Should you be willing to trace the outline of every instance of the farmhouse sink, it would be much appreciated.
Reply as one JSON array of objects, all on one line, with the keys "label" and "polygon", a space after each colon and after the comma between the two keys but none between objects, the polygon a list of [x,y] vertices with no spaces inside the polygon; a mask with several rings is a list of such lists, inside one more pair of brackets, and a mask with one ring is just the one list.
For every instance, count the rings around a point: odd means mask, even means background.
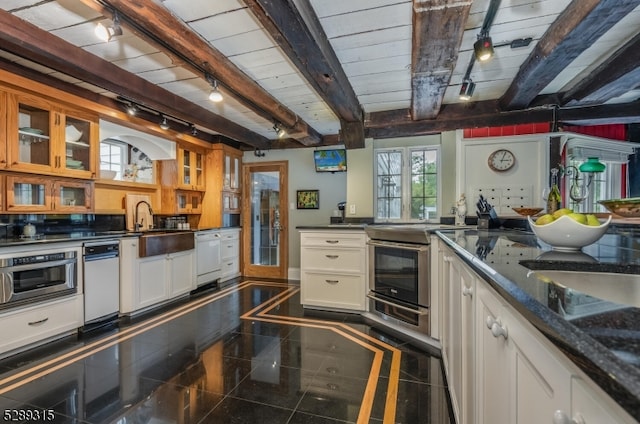
[{"label": "farmhouse sink", "polygon": [[634,274],[609,273],[603,272],[557,271],[559,270],[538,270],[534,273],[544,280],[548,279],[555,283],[597,298],[625,305],[640,307],[640,275]]},{"label": "farmhouse sink", "polygon": [[144,232],[139,239],[139,257],[145,257],[173,253],[195,248],[194,234],[190,231],[180,231],[170,230],[168,231],[158,230]]}]

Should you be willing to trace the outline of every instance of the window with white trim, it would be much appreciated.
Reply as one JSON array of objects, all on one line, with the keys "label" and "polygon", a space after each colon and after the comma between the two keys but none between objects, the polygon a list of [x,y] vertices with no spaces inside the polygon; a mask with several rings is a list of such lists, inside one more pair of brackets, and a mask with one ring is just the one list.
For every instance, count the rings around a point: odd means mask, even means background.
[{"label": "window with white trim", "polygon": [[129,160],[128,155],[128,145],[125,143],[113,140],[105,140],[100,143],[100,170],[107,170],[116,171],[116,175],[114,179],[121,180],[124,174],[124,169],[128,163]]},{"label": "window with white trim", "polygon": [[375,221],[396,222],[438,221],[440,214],[439,202],[440,184],[439,146],[420,146],[422,147],[386,148],[376,149],[374,153],[374,178],[376,182],[375,197]]}]

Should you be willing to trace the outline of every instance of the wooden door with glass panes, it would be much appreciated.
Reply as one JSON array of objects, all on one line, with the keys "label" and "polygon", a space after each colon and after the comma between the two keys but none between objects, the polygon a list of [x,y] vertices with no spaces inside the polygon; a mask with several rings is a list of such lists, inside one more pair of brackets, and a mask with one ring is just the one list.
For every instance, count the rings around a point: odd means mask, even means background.
[{"label": "wooden door with glass panes", "polygon": [[6,210],[10,212],[44,212],[52,210],[52,184],[50,179],[46,177],[7,175],[5,180],[6,186]]},{"label": "wooden door with glass panes", "polygon": [[96,173],[98,161],[99,136],[98,119],[92,115],[74,111],[65,111],[65,113],[60,115],[60,120],[61,124],[58,128],[59,132],[58,136],[60,141],[60,145],[62,149],[59,154],[60,158],[60,166],[59,170],[66,176],[74,176],[80,178],[96,178]]},{"label": "wooden door with glass panes", "polygon": [[204,162],[204,155],[200,152],[183,148],[178,148],[178,186],[188,190],[205,190]]},{"label": "wooden door with glass panes", "polygon": [[60,180],[53,183],[53,203],[52,208],[56,211],[60,212],[79,213],[86,213],[93,210],[93,185],[91,182],[73,181],[64,181]]},{"label": "wooden door with glass panes", "polygon": [[200,214],[202,210],[202,193],[197,191],[182,191],[178,190],[176,193],[176,213],[181,214]]}]

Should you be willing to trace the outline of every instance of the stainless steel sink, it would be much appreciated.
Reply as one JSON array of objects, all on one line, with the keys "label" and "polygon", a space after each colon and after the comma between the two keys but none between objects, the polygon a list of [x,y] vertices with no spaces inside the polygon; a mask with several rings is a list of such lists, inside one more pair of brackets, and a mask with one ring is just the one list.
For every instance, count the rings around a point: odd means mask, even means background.
[{"label": "stainless steel sink", "polygon": [[140,236],[139,247],[139,257],[145,257],[173,253],[186,250],[194,249],[195,243],[194,233],[190,231],[159,230],[147,231]]},{"label": "stainless steel sink", "polygon": [[541,280],[549,280],[556,284],[564,286],[596,298],[625,305],[640,307],[640,275],[631,274],[569,271],[545,270],[538,270],[534,272]]}]

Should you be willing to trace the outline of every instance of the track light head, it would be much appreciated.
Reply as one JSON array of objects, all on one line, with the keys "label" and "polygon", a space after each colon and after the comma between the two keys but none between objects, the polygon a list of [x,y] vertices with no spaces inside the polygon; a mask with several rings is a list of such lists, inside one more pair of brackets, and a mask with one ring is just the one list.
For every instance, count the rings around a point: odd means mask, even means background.
[{"label": "track light head", "polygon": [[190,132],[192,136],[197,136],[198,132],[198,131],[195,125],[194,124],[190,124]]},{"label": "track light head", "polygon": [[218,83],[217,80],[207,73],[205,73],[205,78],[207,81],[212,86],[212,90],[210,92],[209,97],[208,95],[209,100],[215,103],[221,102],[224,98],[218,87]]},{"label": "track light head", "polygon": [[470,79],[465,79],[462,84],[461,87],[460,91],[459,96],[461,100],[467,101],[471,100],[473,93],[475,89],[475,83]]},{"label": "track light head", "polygon": [[494,50],[492,40],[490,36],[486,35],[480,34],[477,40],[474,44],[474,48],[475,56],[478,61],[483,62],[489,60],[493,56]]},{"label": "track light head", "polygon": [[159,125],[162,130],[169,130],[170,128],[166,117],[162,115],[161,116],[161,120]]},{"label": "track light head", "polygon": [[122,29],[120,25],[119,17],[117,11],[113,14],[113,20],[111,25],[106,25],[102,22],[98,23],[94,31],[96,36],[101,40],[105,42],[110,41],[113,37],[117,36],[121,36],[123,33]]},{"label": "track light head", "polygon": [[133,116],[137,115],[139,109],[138,108],[135,104],[131,103],[126,107],[126,111],[128,115]]},{"label": "track light head", "polygon": [[273,127],[274,132],[275,131],[278,138],[282,138],[286,136],[287,134],[285,130],[280,126],[282,125],[276,122]]}]

